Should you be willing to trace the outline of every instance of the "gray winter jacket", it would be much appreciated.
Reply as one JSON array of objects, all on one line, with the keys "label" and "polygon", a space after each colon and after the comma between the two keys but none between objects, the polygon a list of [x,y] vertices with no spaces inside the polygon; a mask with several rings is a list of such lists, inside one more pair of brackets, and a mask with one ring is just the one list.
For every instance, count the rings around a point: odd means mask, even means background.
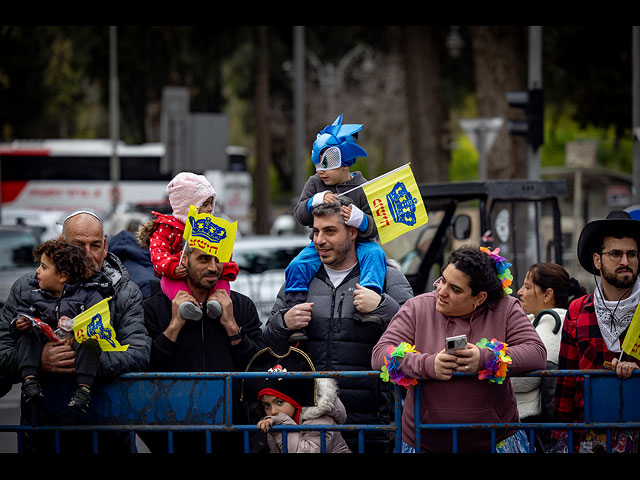
[{"label": "gray winter jacket", "polygon": [[[125,352],[101,352],[98,378],[111,378],[116,377],[124,373],[144,371],[149,360],[151,340],[145,329],[142,305],[142,296],[139,288],[130,278],[128,273],[115,255],[108,253],[102,271],[110,278],[113,288],[113,299],[110,303],[111,322],[116,332],[118,342],[122,345],[130,345]],[[13,284],[9,297],[0,314],[0,373],[12,378],[18,378],[18,365],[16,351],[16,341],[10,330],[11,321],[15,318],[17,305],[27,290],[33,288],[28,284],[34,274],[28,273],[21,277]]]},{"label": "gray winter jacket", "polygon": [[[331,378],[317,378],[318,395],[317,406],[303,407],[300,414],[300,425],[335,425],[344,424],[346,420],[346,411],[338,395],[337,383]],[[322,433],[318,430],[287,432],[287,453],[321,453],[321,437]],[[326,443],[326,453],[351,453],[340,431],[326,431],[325,437]],[[283,453],[282,431],[270,431],[267,436],[268,445],[271,453]],[[279,413],[273,417],[274,425],[295,425],[295,421],[283,413]]]},{"label": "gray winter jacket", "polygon": [[[317,371],[367,371],[371,369],[370,361],[372,350],[392,318],[404,302],[413,296],[411,287],[401,271],[392,267],[388,267],[383,299],[377,308],[363,321],[353,305],[353,292],[359,280],[358,264],[337,288],[332,287],[324,268],[320,269],[310,283],[306,302],[314,302],[311,321],[306,330],[308,340],[299,345],[310,357]],[[388,423],[391,415],[391,391],[378,377],[339,379],[340,396],[346,408],[348,417],[347,424]],[[280,355],[288,350],[291,331],[285,326],[283,317],[287,310],[284,301],[284,289],[281,289],[263,332],[265,343]]]}]

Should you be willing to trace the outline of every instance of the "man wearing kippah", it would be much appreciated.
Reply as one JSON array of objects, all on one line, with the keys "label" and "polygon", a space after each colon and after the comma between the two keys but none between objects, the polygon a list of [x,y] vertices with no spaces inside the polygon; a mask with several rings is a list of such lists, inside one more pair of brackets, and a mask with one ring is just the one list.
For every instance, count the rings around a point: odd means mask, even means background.
[{"label": "man wearing kippah", "polygon": [[[619,378],[627,380],[638,367],[638,360],[623,352],[621,346],[640,299],[640,282],[638,278],[638,249],[640,242],[640,222],[634,219],[625,211],[611,211],[606,219],[589,222],[581,232],[577,248],[578,258],[582,267],[594,276],[595,288],[593,293],[574,300],[570,305],[563,326],[558,369],[563,370],[590,369],[614,369]],[[558,378],[554,409],[557,422],[584,422],[583,377],[567,376]],[[592,451],[600,439],[589,432],[576,431],[574,435],[581,451]],[[613,445],[623,445],[624,452],[636,448],[634,438],[624,431],[614,430],[615,440]]]},{"label": "man wearing kippah", "polygon": [[[97,379],[102,381],[115,378],[124,373],[144,371],[149,359],[151,340],[148,336],[144,324],[141,292],[117,257],[109,252],[102,222],[98,214],[90,210],[83,209],[74,212],[64,219],[61,239],[82,248],[93,263],[93,268],[103,272],[110,278],[110,283],[101,286],[105,296],[112,296],[110,303],[111,324],[116,332],[118,342],[122,345],[129,345],[126,351],[101,352]],[[42,376],[43,389],[63,394],[48,395],[49,398],[67,398],[74,385],[74,348],[64,342],[47,342],[43,348],[40,369]],[[12,378],[18,378],[18,366],[16,352],[16,340],[8,328],[16,315],[16,306],[24,291],[30,288],[29,281],[33,274],[27,273],[14,282],[9,297],[0,314],[0,372]],[[100,432],[98,441],[100,453],[112,452],[125,453],[130,451],[130,436],[126,433]],[[61,436],[60,450],[78,453],[92,451],[91,432],[72,432]],[[24,448],[26,452],[41,453],[54,452],[54,439],[48,434],[26,434]],[[54,402],[39,405],[37,412],[37,424],[60,424],[63,407],[57,408]],[[31,418],[32,409],[22,408],[21,423],[30,425],[35,419]]]}]

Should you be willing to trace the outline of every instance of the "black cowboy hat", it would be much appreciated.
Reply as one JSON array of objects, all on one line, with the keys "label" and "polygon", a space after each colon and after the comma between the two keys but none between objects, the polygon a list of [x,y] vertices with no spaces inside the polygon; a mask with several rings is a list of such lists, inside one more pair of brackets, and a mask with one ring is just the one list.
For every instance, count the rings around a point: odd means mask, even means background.
[{"label": "black cowboy hat", "polygon": [[638,243],[640,247],[640,221],[634,220],[628,212],[624,211],[612,211],[607,215],[606,219],[593,221],[587,224],[583,229],[578,240],[577,251],[578,259],[582,267],[588,272],[595,275],[600,274],[593,264],[593,253],[599,253],[603,239],[607,236],[613,236],[618,238],[625,237],[633,237]]}]

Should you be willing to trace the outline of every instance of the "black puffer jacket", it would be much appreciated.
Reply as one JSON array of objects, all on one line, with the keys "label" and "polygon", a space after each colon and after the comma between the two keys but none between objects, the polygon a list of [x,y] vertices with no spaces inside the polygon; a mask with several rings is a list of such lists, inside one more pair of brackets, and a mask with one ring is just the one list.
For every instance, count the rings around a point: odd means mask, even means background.
[{"label": "black puffer jacket", "polygon": [[63,316],[74,317],[113,293],[113,288],[107,276],[101,272],[95,272],[89,281],[79,284],[65,284],[60,298],[47,291],[39,288],[38,282],[35,273],[27,283],[31,288],[24,293],[16,309],[17,313],[39,318],[55,330],[58,326],[58,320]]},{"label": "black puffer jacket", "polygon": [[[116,256],[109,253],[104,262],[102,270],[111,283],[109,290],[113,292],[113,299],[110,303],[111,323],[116,332],[118,342],[122,345],[130,345],[125,352],[101,352],[98,378],[114,378],[124,373],[144,371],[149,361],[151,340],[145,329],[142,305],[142,296],[139,288],[130,278],[128,273]],[[16,340],[11,331],[11,323],[15,318],[20,301],[32,287],[29,283],[34,274],[29,273],[19,278],[12,287],[9,297],[0,314],[0,373],[12,378],[18,378],[18,365],[16,353]]]},{"label": "black puffer jacket", "polygon": [[[371,369],[370,361],[372,350],[392,318],[404,302],[413,296],[412,290],[407,280],[399,270],[388,266],[383,298],[379,306],[371,313],[381,321],[362,322],[353,304],[353,292],[360,277],[358,264],[337,288],[333,287],[324,269],[320,269],[310,283],[306,302],[314,302],[311,322],[307,328],[308,340],[299,346],[310,356],[317,371],[367,371]],[[347,424],[388,424],[391,417],[392,396],[389,386],[376,377],[339,379],[340,396],[347,410]],[[285,326],[283,317],[286,310],[282,288],[263,332],[266,344],[279,354],[286,352],[289,346],[288,339],[292,332]]]}]

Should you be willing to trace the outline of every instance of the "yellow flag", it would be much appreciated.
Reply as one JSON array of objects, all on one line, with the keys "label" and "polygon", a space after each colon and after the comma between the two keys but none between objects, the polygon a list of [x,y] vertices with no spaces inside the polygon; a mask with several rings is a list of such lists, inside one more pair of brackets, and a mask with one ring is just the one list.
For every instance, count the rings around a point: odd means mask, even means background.
[{"label": "yellow flag", "polygon": [[405,233],[427,223],[428,219],[426,209],[409,163],[362,185],[371,209],[377,228],[381,243],[384,244]]},{"label": "yellow flag", "polygon": [[634,314],[631,322],[625,335],[625,339],[622,345],[623,351],[629,355],[634,357],[640,360],[640,304],[639,304]]},{"label": "yellow flag", "polygon": [[122,346],[116,339],[116,333],[111,325],[110,320],[109,301],[113,297],[108,297],[97,303],[85,311],[74,318],[73,332],[78,343],[81,343],[91,338],[96,338],[102,351],[126,351],[129,345]]},{"label": "yellow flag", "polygon": [[185,226],[184,237],[189,246],[201,250],[210,255],[217,257],[220,262],[225,263],[230,261],[232,255],[237,229],[237,221],[232,223],[220,218],[215,217],[210,214],[204,213],[197,213],[196,207],[191,205],[189,211],[188,219]]}]

